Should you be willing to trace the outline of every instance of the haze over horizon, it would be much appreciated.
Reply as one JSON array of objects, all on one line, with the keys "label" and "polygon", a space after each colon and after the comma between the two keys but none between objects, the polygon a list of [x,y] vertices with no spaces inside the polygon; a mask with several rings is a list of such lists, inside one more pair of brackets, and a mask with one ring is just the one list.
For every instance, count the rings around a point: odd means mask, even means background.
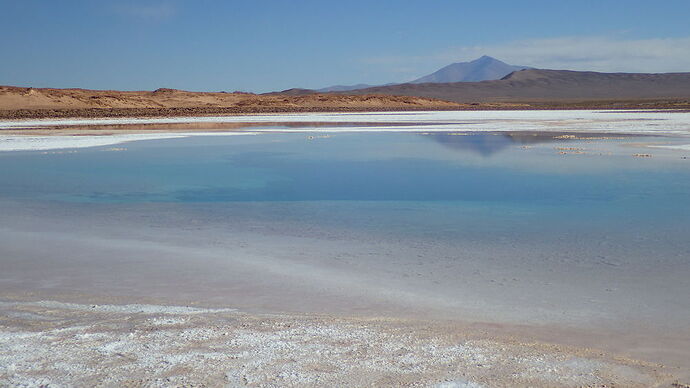
[{"label": "haze over horizon", "polygon": [[656,4],[640,1],[628,1],[623,9],[616,1],[565,3],[534,1],[518,3],[503,1],[477,3],[402,1],[365,2],[279,1],[240,2],[208,1],[200,8],[197,3],[182,0],[31,2],[0,1],[3,11],[0,15],[0,31],[5,38],[0,43],[3,59],[0,63],[0,84],[39,87],[135,90],[150,90],[162,87],[201,91],[238,90],[257,92],[281,90],[295,87],[318,88],[340,84],[377,84],[411,81],[452,63],[468,61],[488,55],[510,64],[542,68],[612,72],[690,72],[690,32],[687,27],[690,2],[679,0]]}]

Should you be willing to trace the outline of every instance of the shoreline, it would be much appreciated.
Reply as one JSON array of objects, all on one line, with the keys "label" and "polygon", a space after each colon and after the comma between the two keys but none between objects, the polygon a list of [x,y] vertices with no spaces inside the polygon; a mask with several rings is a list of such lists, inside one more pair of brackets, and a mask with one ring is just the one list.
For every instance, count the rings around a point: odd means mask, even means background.
[{"label": "shoreline", "polygon": [[688,337],[669,335],[662,330],[649,331],[635,326],[618,328],[585,323],[569,324],[562,322],[524,322],[509,320],[479,318],[472,316],[444,316],[434,312],[424,313],[422,308],[418,311],[399,312],[353,311],[307,311],[288,309],[249,308],[218,301],[156,296],[112,295],[68,291],[31,291],[21,288],[7,287],[0,295],[0,346],[2,342],[2,332],[12,327],[37,332],[51,328],[55,321],[31,314],[42,311],[48,314],[66,312],[90,319],[102,315],[118,314],[129,319],[144,315],[160,318],[180,316],[202,317],[243,316],[255,318],[286,319],[305,322],[312,321],[375,322],[382,324],[397,324],[412,328],[431,328],[438,336],[458,332],[477,338],[488,339],[499,342],[538,346],[544,349],[556,349],[564,355],[570,356],[586,354],[610,361],[624,360],[640,365],[653,366],[653,370],[687,384],[690,380],[690,373],[683,343],[688,343]]},{"label": "shoreline", "polygon": [[690,112],[690,102],[685,100],[605,100],[603,101],[551,102],[492,102],[458,103],[454,106],[443,105],[413,106],[350,107],[346,106],[303,107],[297,106],[218,107],[175,107],[153,108],[50,108],[28,109],[0,109],[0,120],[55,118],[76,118],[179,117],[184,116],[199,117],[221,115],[235,116],[240,115],[272,114],[289,113],[295,114],[304,113],[351,113],[396,112],[449,111],[484,111],[531,110],[535,111],[554,110],[637,110],[649,112],[664,111]]},{"label": "shoreline", "polygon": [[[237,314],[254,317],[268,317],[272,319],[294,319],[293,327],[300,328],[302,324],[310,327],[307,323],[314,320],[335,320],[351,322],[366,321],[407,322],[407,327],[429,326],[451,328],[456,331],[462,329],[464,333],[477,333],[490,340],[502,338],[528,345],[538,344],[542,349],[567,348],[590,352],[596,355],[606,354],[606,360],[616,360],[622,358],[629,360],[640,360],[644,363],[655,363],[667,366],[656,370],[666,374],[670,374],[683,383],[688,383],[690,376],[684,372],[687,365],[687,348],[684,344],[688,343],[687,329],[683,333],[660,326],[652,330],[644,323],[636,324],[632,322],[622,326],[614,322],[609,323],[605,320],[589,322],[589,318],[582,321],[569,319],[569,323],[561,321],[556,315],[537,317],[533,320],[526,320],[517,316],[510,318],[517,312],[498,305],[498,315],[490,311],[487,316],[480,311],[474,312],[470,302],[465,308],[454,307],[440,300],[435,303],[431,300],[425,302],[426,299],[410,300],[407,295],[400,295],[396,289],[391,289],[391,293],[385,294],[380,291],[362,291],[359,285],[350,283],[347,276],[343,278],[331,276],[340,273],[337,268],[315,266],[297,261],[291,263],[286,271],[273,266],[274,258],[255,254],[265,250],[265,241],[274,241],[277,245],[269,251],[285,251],[284,247],[293,245],[298,241],[304,245],[305,240],[271,235],[257,237],[255,232],[239,236],[238,231],[223,229],[223,236],[233,236],[231,240],[217,246],[192,238],[194,245],[209,246],[200,252],[190,251],[190,243],[183,241],[172,233],[177,227],[166,227],[162,231],[160,224],[154,228],[137,229],[137,238],[133,239],[118,235],[124,228],[111,226],[99,231],[94,227],[79,226],[90,229],[89,233],[79,230],[80,239],[69,242],[63,235],[55,234],[50,230],[74,230],[75,225],[88,225],[87,219],[78,218],[79,222],[60,224],[61,214],[72,214],[73,210],[66,209],[57,213],[45,213],[46,206],[42,205],[27,214],[36,214],[27,218],[25,213],[22,222],[40,215],[42,219],[56,220],[47,224],[52,225],[33,228],[34,222],[24,225],[20,221],[15,228],[31,230],[30,234],[0,233],[5,237],[4,241],[13,241],[21,247],[24,240],[31,241],[39,236],[46,241],[47,246],[55,246],[57,241],[63,245],[61,249],[65,252],[76,251],[85,252],[87,257],[95,256],[102,257],[102,249],[109,250],[108,246],[117,247],[125,246],[132,247],[141,245],[138,249],[125,251],[124,257],[144,257],[151,261],[161,254],[165,261],[165,267],[160,267],[154,262],[144,265],[137,263],[142,274],[152,284],[162,275],[153,275],[159,270],[164,270],[163,276],[173,276],[167,283],[171,285],[184,281],[202,286],[206,282],[210,285],[217,285],[217,280],[202,274],[190,275],[181,275],[194,271],[189,267],[184,265],[179,259],[183,257],[196,263],[193,268],[205,268],[211,265],[215,268],[214,273],[240,273],[242,278],[252,284],[248,294],[241,292],[229,292],[225,289],[194,290],[187,287],[182,295],[174,288],[167,292],[165,287],[148,289],[128,288],[133,284],[140,284],[137,275],[126,285],[94,275],[85,261],[80,264],[72,263],[68,266],[82,269],[89,274],[88,279],[99,285],[97,291],[87,284],[81,284],[80,279],[87,279],[72,272],[70,276],[75,277],[77,287],[66,286],[58,287],[41,275],[34,280],[28,274],[24,276],[24,281],[13,285],[9,283],[3,289],[0,299],[6,301],[29,302],[21,311],[33,314],[37,313],[36,309],[59,310],[76,310],[85,316],[97,317],[96,315],[118,310],[122,316],[114,320],[133,322],[139,320],[144,327],[146,323],[137,317],[137,307],[157,314],[161,312],[163,318],[170,314],[163,314],[165,309],[146,307],[148,305],[183,306],[179,311],[196,313],[204,309],[237,309]],[[244,264],[237,266],[228,262],[223,254],[224,250],[223,246],[236,247],[238,242],[252,246],[261,246],[260,251],[242,248],[233,248],[233,252],[244,261],[248,262],[252,269],[248,272]],[[112,219],[109,215],[118,215],[123,225],[132,225],[127,217],[151,219],[149,214],[141,214],[134,212],[127,216],[116,209],[97,212],[93,219],[106,220]],[[268,289],[273,289],[273,282],[281,279],[285,280],[293,277],[301,279],[288,288],[282,283],[275,285],[275,291],[280,290],[286,297],[284,301],[270,302],[267,298],[273,300],[275,293]],[[338,247],[346,247],[350,245],[348,240],[341,243],[330,243],[321,250],[314,253],[313,257],[323,257],[318,252],[330,252],[334,254],[340,251]],[[326,284],[337,291],[349,284],[348,291],[336,298],[332,297],[333,290],[325,289],[312,281],[317,279],[328,279]],[[221,229],[211,223],[208,229],[199,234],[210,241],[215,241],[217,234]],[[113,262],[108,265],[107,277],[115,273],[122,273],[121,269],[128,268],[130,264]],[[304,285],[309,284],[319,290],[318,295],[322,296],[323,300],[312,300],[310,295],[314,295],[311,289],[301,291],[294,284]],[[214,330],[213,320],[197,321],[198,325],[188,328],[195,330]],[[184,216],[180,218],[175,217],[158,221],[163,225],[185,225]],[[99,322],[94,322],[83,329],[87,332],[99,329]],[[179,243],[170,248],[166,236],[170,236]],[[29,325],[38,329],[47,320],[40,320]],[[266,280],[269,288],[254,284],[260,279]],[[26,273],[9,260],[8,267]],[[51,250],[56,261],[62,260],[56,250]],[[315,274],[316,278],[305,275],[307,267]],[[314,305],[314,309],[301,310],[304,304]],[[30,250],[24,250],[26,258],[34,257]],[[549,384],[545,383],[541,386],[568,386],[567,384]],[[258,270],[262,277],[253,280],[255,276],[251,274]],[[0,305],[0,316],[9,316]],[[449,334],[440,330],[435,333],[441,336]],[[382,239],[377,245],[389,246]],[[421,293],[419,297],[434,296],[427,293]],[[156,315],[145,319],[158,319],[162,316]],[[26,209],[26,206],[12,206],[16,209]],[[539,386],[531,384],[517,384],[517,386]],[[41,255],[41,248],[37,247],[37,257]],[[364,297],[366,295],[377,295],[374,299]],[[48,262],[43,260],[44,265],[39,267],[45,269]],[[362,252],[369,252],[370,248],[364,247]],[[212,265],[218,259],[222,265]],[[569,357],[574,353],[559,353]],[[224,277],[230,275],[223,275],[224,282],[232,282]],[[475,299],[468,294],[468,302]],[[89,245],[84,242],[93,240],[93,244]],[[237,226],[238,230],[244,230],[244,226]],[[250,295],[266,295],[258,298]],[[240,283],[233,287],[243,288]],[[55,272],[64,272],[55,267]],[[185,231],[183,235],[189,235],[190,231]],[[147,245],[142,245],[142,241],[148,241]],[[634,384],[622,384],[617,385],[632,386]],[[513,274],[521,279],[521,274]],[[158,268],[153,274],[149,271]],[[489,384],[485,386],[498,386],[495,384]],[[572,305],[569,310],[577,309]],[[307,276],[308,282],[301,276]],[[511,386],[511,383],[499,386]],[[415,334],[409,330],[405,333]],[[669,384],[661,386],[670,388]],[[127,230],[135,230],[132,226]],[[232,317],[224,321],[232,321]],[[403,353],[396,357],[404,357]],[[16,218],[10,214],[10,219]],[[353,235],[354,241],[359,241]],[[309,239],[309,245],[314,246]],[[584,383],[575,386],[588,385]],[[647,383],[639,386],[649,386]],[[230,267],[234,270],[227,272]],[[201,314],[194,316],[205,317]],[[193,279],[204,280],[198,282]],[[120,307],[107,307],[113,305]]]},{"label": "shoreline", "polygon": [[[106,381],[110,384],[137,381],[155,386],[182,384],[298,384],[304,386],[331,384],[420,384],[432,387],[452,383],[464,387],[621,385],[633,387],[670,386],[681,378],[676,368],[633,359],[596,349],[535,341],[526,336],[496,329],[496,325],[375,317],[336,317],[308,314],[251,314],[234,310],[162,305],[72,304],[50,301],[28,302],[14,299],[0,301],[0,310],[6,318],[0,325],[0,342],[9,353],[0,352],[0,358],[10,363],[0,367],[0,380],[10,384],[25,384],[75,382],[88,385]],[[35,350],[29,353],[22,351],[28,347]],[[44,362],[37,364],[32,361],[39,358]]]},{"label": "shoreline", "polygon": [[377,133],[398,132],[421,133],[439,133],[444,132],[462,135],[482,133],[491,134],[551,135],[572,137],[645,136],[669,137],[673,142],[650,144],[655,147],[687,151],[688,144],[678,144],[678,139],[690,137],[690,113],[674,111],[591,110],[583,111],[565,110],[437,111],[349,112],[321,113],[211,116],[93,118],[70,119],[62,118],[42,119],[0,120],[0,151],[40,151],[113,145],[142,140],[158,140],[197,136],[220,136],[244,134],[301,133],[306,135],[366,132]]}]

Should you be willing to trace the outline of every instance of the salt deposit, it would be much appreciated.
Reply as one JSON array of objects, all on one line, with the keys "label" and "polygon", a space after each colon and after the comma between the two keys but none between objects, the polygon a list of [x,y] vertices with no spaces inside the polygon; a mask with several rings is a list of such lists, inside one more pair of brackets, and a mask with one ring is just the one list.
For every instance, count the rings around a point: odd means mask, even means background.
[{"label": "salt deposit", "polygon": [[[269,128],[258,130],[253,127],[252,132],[377,132],[385,131],[408,132],[465,131],[523,131],[645,134],[690,136],[690,113],[667,111],[593,111],[589,110],[541,111],[524,110],[520,111],[467,111],[340,113],[309,113],[198,117],[144,118],[15,120],[0,121],[0,129],[15,129],[79,126],[202,123],[264,123],[268,125],[304,123],[321,123],[317,128]],[[0,151],[33,150],[92,147],[116,144],[130,141],[177,138],[186,136],[217,135],[222,133],[190,132],[188,133],[136,134],[101,136],[0,136]],[[327,125],[331,123],[349,123],[362,125]]]}]

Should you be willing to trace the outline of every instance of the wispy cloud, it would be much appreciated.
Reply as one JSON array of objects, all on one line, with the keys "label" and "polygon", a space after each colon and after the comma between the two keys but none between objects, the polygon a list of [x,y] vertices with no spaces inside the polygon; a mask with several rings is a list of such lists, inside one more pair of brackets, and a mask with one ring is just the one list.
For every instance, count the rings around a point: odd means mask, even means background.
[{"label": "wispy cloud", "polygon": [[564,37],[506,42],[502,44],[454,47],[424,56],[385,56],[366,58],[362,62],[379,67],[399,68],[404,65],[410,72],[417,70],[415,74],[409,73],[408,76],[419,76],[424,72],[454,62],[471,60],[485,54],[498,58],[508,63],[542,68],[598,71],[607,72],[690,72],[690,37],[649,39],[626,39],[618,37],[592,36],[588,37]]},{"label": "wispy cloud", "polygon": [[176,14],[177,10],[175,6],[172,2],[166,1],[151,2],[147,1],[142,1],[133,3],[119,4],[114,7],[114,10],[121,15],[146,21],[164,21],[173,18]]}]

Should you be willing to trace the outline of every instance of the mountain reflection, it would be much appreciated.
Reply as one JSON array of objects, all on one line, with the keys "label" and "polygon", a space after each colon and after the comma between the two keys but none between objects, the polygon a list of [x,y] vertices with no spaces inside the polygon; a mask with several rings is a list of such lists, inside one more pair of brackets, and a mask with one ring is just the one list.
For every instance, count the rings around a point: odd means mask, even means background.
[{"label": "mountain reflection", "polygon": [[441,133],[427,133],[425,136],[451,149],[459,151],[469,151],[477,153],[484,156],[490,156],[513,145],[525,145],[557,141],[559,139],[554,139],[554,134],[534,133],[489,132],[485,133],[439,132]]}]

